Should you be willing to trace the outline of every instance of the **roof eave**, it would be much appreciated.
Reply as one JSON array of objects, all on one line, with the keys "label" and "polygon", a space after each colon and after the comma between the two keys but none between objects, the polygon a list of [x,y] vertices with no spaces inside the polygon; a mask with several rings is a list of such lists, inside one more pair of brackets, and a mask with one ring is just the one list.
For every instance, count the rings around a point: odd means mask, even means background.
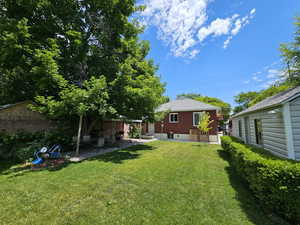
[{"label": "roof eave", "polygon": [[0,110],[3,111],[1,110],[6,110],[11,108],[17,106],[25,104],[31,104],[36,105],[36,103],[30,100],[26,100],[24,101],[12,104],[8,104],[7,107],[1,107],[0,105]]},{"label": "roof eave", "polygon": [[280,103],[271,105],[272,106],[269,106],[255,110],[247,112],[232,116],[232,117],[229,118],[232,119],[242,116],[249,114],[254,113],[268,109],[276,107],[281,106],[285,103],[283,102]]},{"label": "roof eave", "polygon": [[282,102],[282,104],[284,104],[293,100],[298,97],[300,97],[300,93],[298,93],[294,95]]},{"label": "roof eave", "polygon": [[209,111],[213,110],[211,111],[217,110],[215,111],[220,110],[222,109],[216,109],[218,108],[214,109],[205,109],[201,108],[203,109],[193,109],[179,110],[159,110],[154,112],[166,112],[164,111],[173,112],[192,112],[205,111]]}]

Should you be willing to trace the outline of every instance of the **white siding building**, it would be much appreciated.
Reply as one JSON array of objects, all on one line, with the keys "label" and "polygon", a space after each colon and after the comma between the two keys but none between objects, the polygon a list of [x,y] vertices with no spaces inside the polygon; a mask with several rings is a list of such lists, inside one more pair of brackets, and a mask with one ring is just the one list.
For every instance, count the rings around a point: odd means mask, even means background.
[{"label": "white siding building", "polygon": [[274,96],[270,97],[247,109],[237,114],[232,117],[232,131],[231,135],[241,139],[248,144],[261,147],[274,154],[281,157],[288,158],[300,161],[300,86],[280,93]]}]

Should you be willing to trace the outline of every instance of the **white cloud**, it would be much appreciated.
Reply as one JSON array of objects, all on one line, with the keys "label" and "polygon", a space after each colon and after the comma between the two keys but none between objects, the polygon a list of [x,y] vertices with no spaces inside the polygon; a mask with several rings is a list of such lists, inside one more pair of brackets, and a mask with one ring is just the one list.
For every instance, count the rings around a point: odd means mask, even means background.
[{"label": "white cloud", "polygon": [[190,58],[194,58],[200,51],[200,50],[195,49],[193,50],[189,53],[190,57]]},{"label": "white cloud", "polygon": [[237,34],[238,34],[238,33],[242,27],[242,23],[240,19],[237,19],[235,23],[235,25],[234,29],[232,29],[231,33],[233,36]]},{"label": "white cloud", "polygon": [[198,35],[198,37],[200,41],[201,42],[206,39],[209,35],[219,36],[223,35],[227,35],[230,31],[232,24],[231,18],[222,19],[218,18],[212,22],[208,27],[203,27],[199,30]]},{"label": "white cloud", "polygon": [[263,70],[258,72],[253,73],[251,79],[243,82],[245,84],[249,84],[251,80],[257,83],[262,83],[259,87],[263,88],[267,88],[273,85],[277,82],[283,81],[285,79],[284,75],[285,77],[286,72],[282,70],[278,69],[280,61],[276,61],[271,64],[267,66],[263,67]]},{"label": "white cloud", "polygon": [[284,76],[285,72],[285,71],[274,69],[269,69],[267,72],[267,78],[282,78]]},{"label": "white cloud", "polygon": [[252,79],[257,82],[262,82],[264,80],[262,79],[257,76],[253,76]]},{"label": "white cloud", "polygon": [[252,15],[256,13],[256,9],[255,8],[251,10],[250,14]]},{"label": "white cloud", "polygon": [[271,80],[269,81],[268,81],[264,83],[261,85],[260,86],[260,87],[265,89],[266,88],[270,87],[270,86],[274,85],[275,81]]},{"label": "white cloud", "polygon": [[268,71],[267,78],[275,78],[279,77],[280,71],[275,69],[269,69]]},{"label": "white cloud", "polygon": [[[235,37],[242,27],[246,25],[246,21],[237,14],[231,16],[226,18],[219,18],[212,20],[208,25],[209,18],[207,11],[208,5],[215,0],[141,0],[141,4],[146,5],[146,9],[139,14],[145,26],[154,26],[158,29],[157,37],[170,47],[173,55],[179,57],[185,57],[192,58],[199,54],[200,44],[204,42],[208,37],[228,36],[227,46],[234,35]],[[251,19],[255,13],[255,9],[253,9],[247,17],[247,22]]]},{"label": "white cloud", "polygon": [[246,25],[250,23],[251,19],[253,19],[255,15],[256,11],[255,7],[254,9],[251,10],[249,14],[241,18],[237,17],[237,18],[234,23],[233,28],[231,31],[231,35],[226,39],[224,43],[223,48],[226,49],[233,38],[235,36],[240,32],[242,28],[246,26]]},{"label": "white cloud", "polygon": [[224,42],[224,46],[222,46],[226,49],[230,43],[230,42],[232,38],[231,36],[230,38],[229,38]]}]

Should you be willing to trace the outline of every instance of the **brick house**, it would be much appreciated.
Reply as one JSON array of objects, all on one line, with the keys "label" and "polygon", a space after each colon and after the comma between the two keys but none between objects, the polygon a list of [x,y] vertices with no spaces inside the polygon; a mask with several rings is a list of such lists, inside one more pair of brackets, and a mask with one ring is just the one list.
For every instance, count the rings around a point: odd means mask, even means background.
[{"label": "brick house", "polygon": [[[27,105],[36,104],[32,101],[29,100],[11,104],[0,106],[0,132],[11,133],[9,134],[16,133],[22,131],[27,132],[50,131],[57,128],[55,122],[49,119],[40,113],[29,109]],[[116,136],[120,133],[124,133],[124,137],[128,139],[129,124],[124,121],[120,120],[108,119],[97,123],[96,125],[90,133],[94,135],[99,135],[101,130],[101,133],[104,137],[107,142],[114,140]],[[144,129],[143,133],[145,133],[145,126],[141,127]]]},{"label": "brick house", "polygon": [[43,131],[47,131],[53,129],[55,126],[55,124],[48,120],[46,117],[39,113],[31,110],[28,107],[29,104],[35,104],[31,101],[25,101],[17,103],[0,106],[0,132],[14,133],[20,131],[32,132]]},{"label": "brick house", "polygon": [[[193,135],[198,131],[197,126],[203,112],[208,112],[213,123],[211,125],[211,129],[209,133],[209,137],[210,141],[214,142],[218,142],[218,113],[221,109],[218,107],[211,105],[198,101],[190,99],[180,99],[171,101],[160,106],[156,111],[161,112],[165,111],[169,112],[163,120],[154,124],[154,134],[156,138],[163,139],[172,138],[180,140],[194,140]],[[151,127],[151,123],[147,126]]]}]

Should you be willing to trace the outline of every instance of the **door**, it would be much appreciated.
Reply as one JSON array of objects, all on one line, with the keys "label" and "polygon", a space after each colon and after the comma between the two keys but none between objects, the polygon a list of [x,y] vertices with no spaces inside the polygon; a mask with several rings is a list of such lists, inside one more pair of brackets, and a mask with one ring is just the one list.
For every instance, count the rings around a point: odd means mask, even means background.
[{"label": "door", "polygon": [[249,117],[245,117],[244,120],[245,135],[245,140],[246,144],[250,144],[250,132],[249,132],[250,130]]},{"label": "door", "polygon": [[154,135],[155,131],[154,123],[148,123],[148,134],[150,135]]}]

